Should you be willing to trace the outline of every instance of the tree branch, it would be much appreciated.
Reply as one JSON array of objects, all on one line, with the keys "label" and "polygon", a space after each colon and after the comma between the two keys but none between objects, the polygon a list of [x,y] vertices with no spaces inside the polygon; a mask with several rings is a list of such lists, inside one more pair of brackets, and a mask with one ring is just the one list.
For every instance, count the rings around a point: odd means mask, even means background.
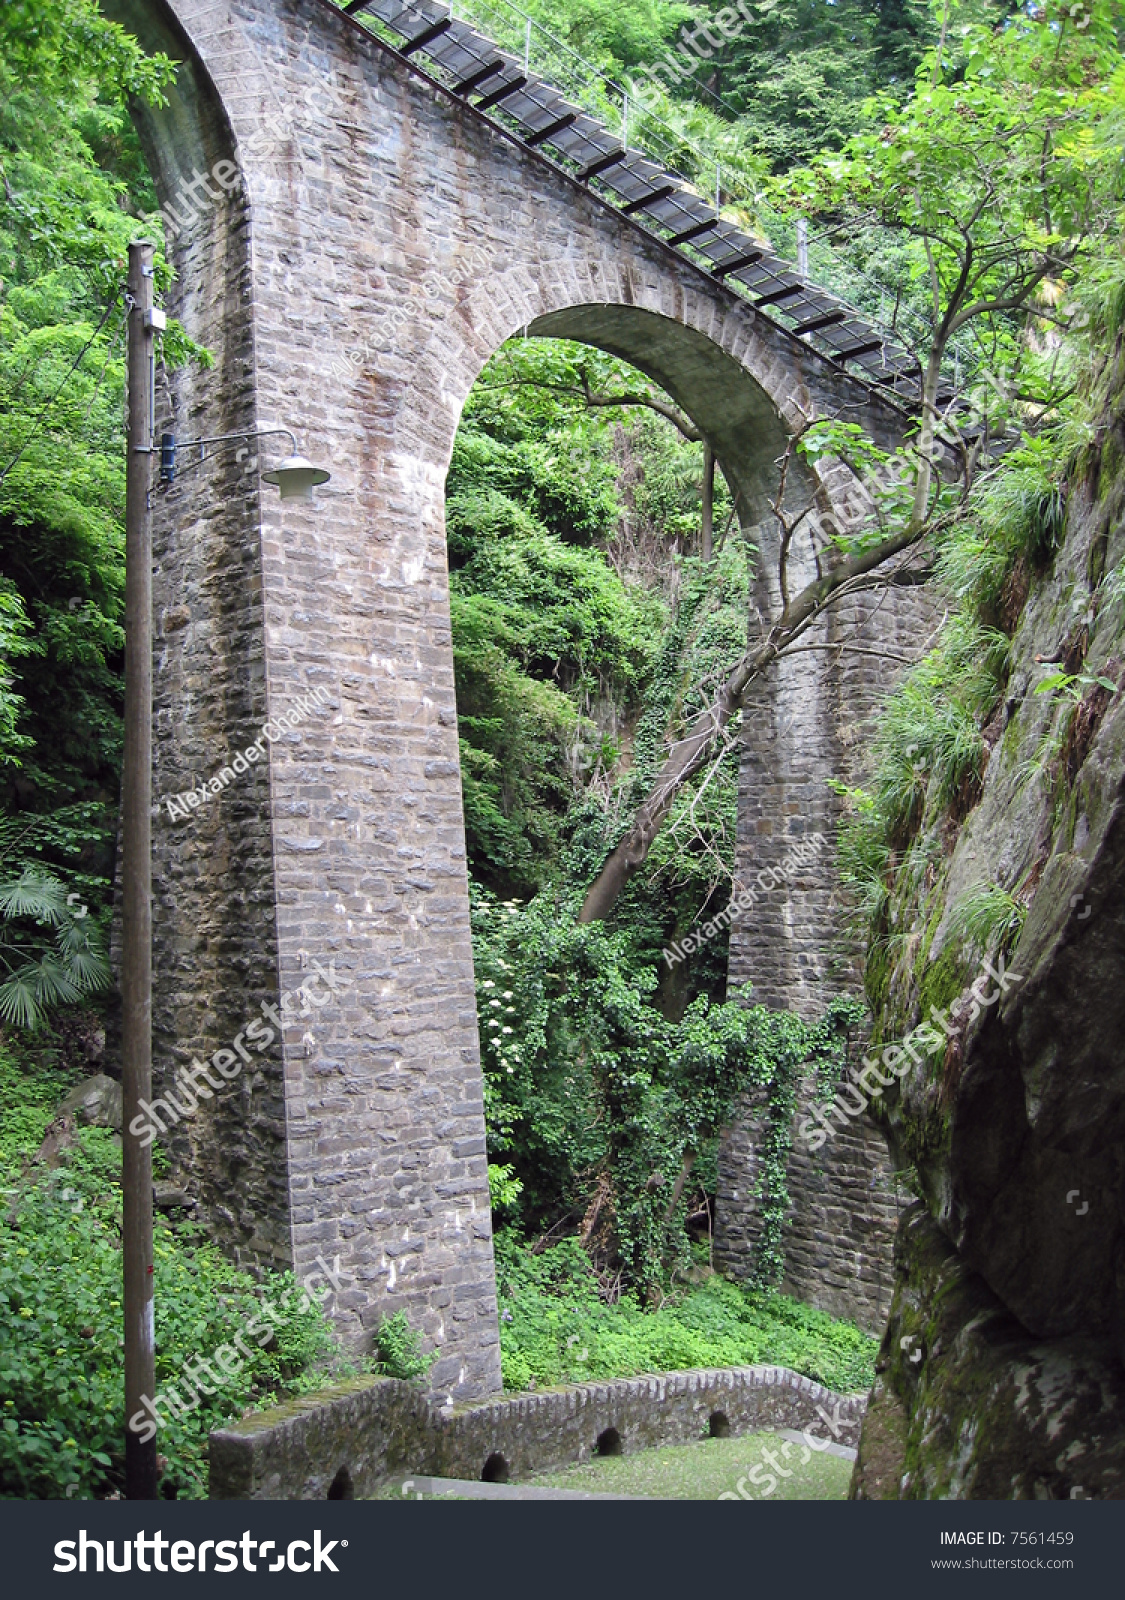
[{"label": "tree branch", "polygon": [[678,794],[707,760],[715,744],[742,703],[745,688],[791,645],[831,602],[855,582],[919,542],[925,530],[912,522],[905,531],[869,549],[845,558],[809,584],[787,605],[764,639],[747,651],[728,673],[716,697],[694,720],[685,738],[674,744],[646,799],[640,804],[630,829],[607,858],[585,897],[578,920],[583,923],[601,920],[608,915],[627,882],[645,862],[652,845]]}]

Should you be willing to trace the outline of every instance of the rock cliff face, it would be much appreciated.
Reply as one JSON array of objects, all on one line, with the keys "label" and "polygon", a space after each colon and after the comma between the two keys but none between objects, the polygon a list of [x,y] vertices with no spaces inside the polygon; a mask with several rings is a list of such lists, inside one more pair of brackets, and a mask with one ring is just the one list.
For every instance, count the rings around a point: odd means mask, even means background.
[{"label": "rock cliff face", "polygon": [[[990,1000],[968,1026],[954,1029],[942,1062],[919,1062],[888,1095],[884,1121],[896,1167],[914,1166],[923,1203],[905,1214],[897,1239],[894,1300],[852,1488],[854,1497],[1121,1497],[1125,1492],[1125,1082],[1125,586],[1117,582],[1125,555],[1125,412],[1119,339],[1106,411],[1069,483],[1064,537],[1050,567],[1028,579],[1002,705],[984,732],[990,754],[978,801],[957,832],[934,823],[932,866],[909,887],[899,879],[892,902],[893,956],[882,984],[878,1033],[886,1044],[903,1038],[932,1007],[950,1008],[982,974],[982,962],[956,934],[955,908],[984,885],[1000,885],[1028,908],[1019,937],[1007,952],[1007,992],[987,975],[976,992]],[[1045,679],[1064,671],[1073,682],[1037,693]]]},{"label": "rock cliff face", "polygon": [[1108,1343],[1079,1335],[1049,1339],[1032,1337],[976,1272],[972,1272],[920,1203],[902,1217],[896,1249],[896,1295],[863,1427],[852,1487],[853,1498],[1033,1499],[1125,1497],[1125,1374]]}]

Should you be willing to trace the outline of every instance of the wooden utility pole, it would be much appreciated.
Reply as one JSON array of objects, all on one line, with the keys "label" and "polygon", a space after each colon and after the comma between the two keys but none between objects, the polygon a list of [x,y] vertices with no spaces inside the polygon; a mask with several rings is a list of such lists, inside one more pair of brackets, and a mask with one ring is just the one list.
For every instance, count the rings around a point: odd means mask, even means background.
[{"label": "wooden utility pole", "polygon": [[126,629],[124,750],[122,788],[123,1183],[124,1355],[125,1413],[125,1494],[128,1501],[157,1498],[157,1450],[155,1436],[143,1440],[150,1418],[142,1403],[155,1401],[153,1273],[153,1201],[151,1143],[143,1144],[130,1127],[141,1114],[139,1101],[151,1102],[151,955],[152,579],[150,502],[153,424],[153,246],[143,241],[129,245],[128,396],[126,515]]},{"label": "wooden utility pole", "polygon": [[703,450],[703,468],[700,555],[703,563],[710,563],[713,553],[713,525],[715,474],[716,459],[711,445],[705,439]]}]

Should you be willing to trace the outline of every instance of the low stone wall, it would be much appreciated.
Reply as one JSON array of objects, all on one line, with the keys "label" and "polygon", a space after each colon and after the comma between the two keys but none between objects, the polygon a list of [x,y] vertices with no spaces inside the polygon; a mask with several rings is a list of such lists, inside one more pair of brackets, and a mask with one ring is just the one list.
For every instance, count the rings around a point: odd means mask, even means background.
[{"label": "low stone wall", "polygon": [[455,1408],[439,1408],[414,1386],[392,1379],[362,1378],[250,1417],[210,1436],[210,1497],[214,1499],[311,1499],[368,1497],[390,1476],[401,1473],[469,1479],[521,1477],[604,1453],[628,1453],[660,1445],[691,1442],[715,1432],[737,1435],[757,1430],[812,1429],[818,1436],[851,1446],[856,1445],[866,1403],[865,1396],[841,1396],[785,1368],[757,1366],[642,1376],[511,1395]]}]

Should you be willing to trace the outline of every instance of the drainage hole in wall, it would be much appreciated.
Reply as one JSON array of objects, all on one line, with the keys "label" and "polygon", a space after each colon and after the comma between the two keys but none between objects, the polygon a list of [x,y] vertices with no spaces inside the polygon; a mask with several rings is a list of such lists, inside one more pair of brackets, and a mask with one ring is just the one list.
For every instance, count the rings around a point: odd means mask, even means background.
[{"label": "drainage hole in wall", "polygon": [[619,1456],[623,1454],[623,1448],[621,1438],[616,1428],[608,1428],[598,1435],[595,1447],[595,1454],[600,1457]]},{"label": "drainage hole in wall", "polygon": [[354,1486],[349,1472],[346,1466],[341,1466],[332,1481],[327,1494],[327,1500],[354,1500]]},{"label": "drainage hole in wall", "polygon": [[711,1438],[728,1438],[732,1434],[728,1417],[721,1410],[712,1413],[709,1419],[708,1432]]},{"label": "drainage hole in wall", "polygon": [[481,1481],[488,1483],[507,1483],[509,1479],[509,1466],[504,1456],[497,1451],[488,1456],[481,1473]]}]

